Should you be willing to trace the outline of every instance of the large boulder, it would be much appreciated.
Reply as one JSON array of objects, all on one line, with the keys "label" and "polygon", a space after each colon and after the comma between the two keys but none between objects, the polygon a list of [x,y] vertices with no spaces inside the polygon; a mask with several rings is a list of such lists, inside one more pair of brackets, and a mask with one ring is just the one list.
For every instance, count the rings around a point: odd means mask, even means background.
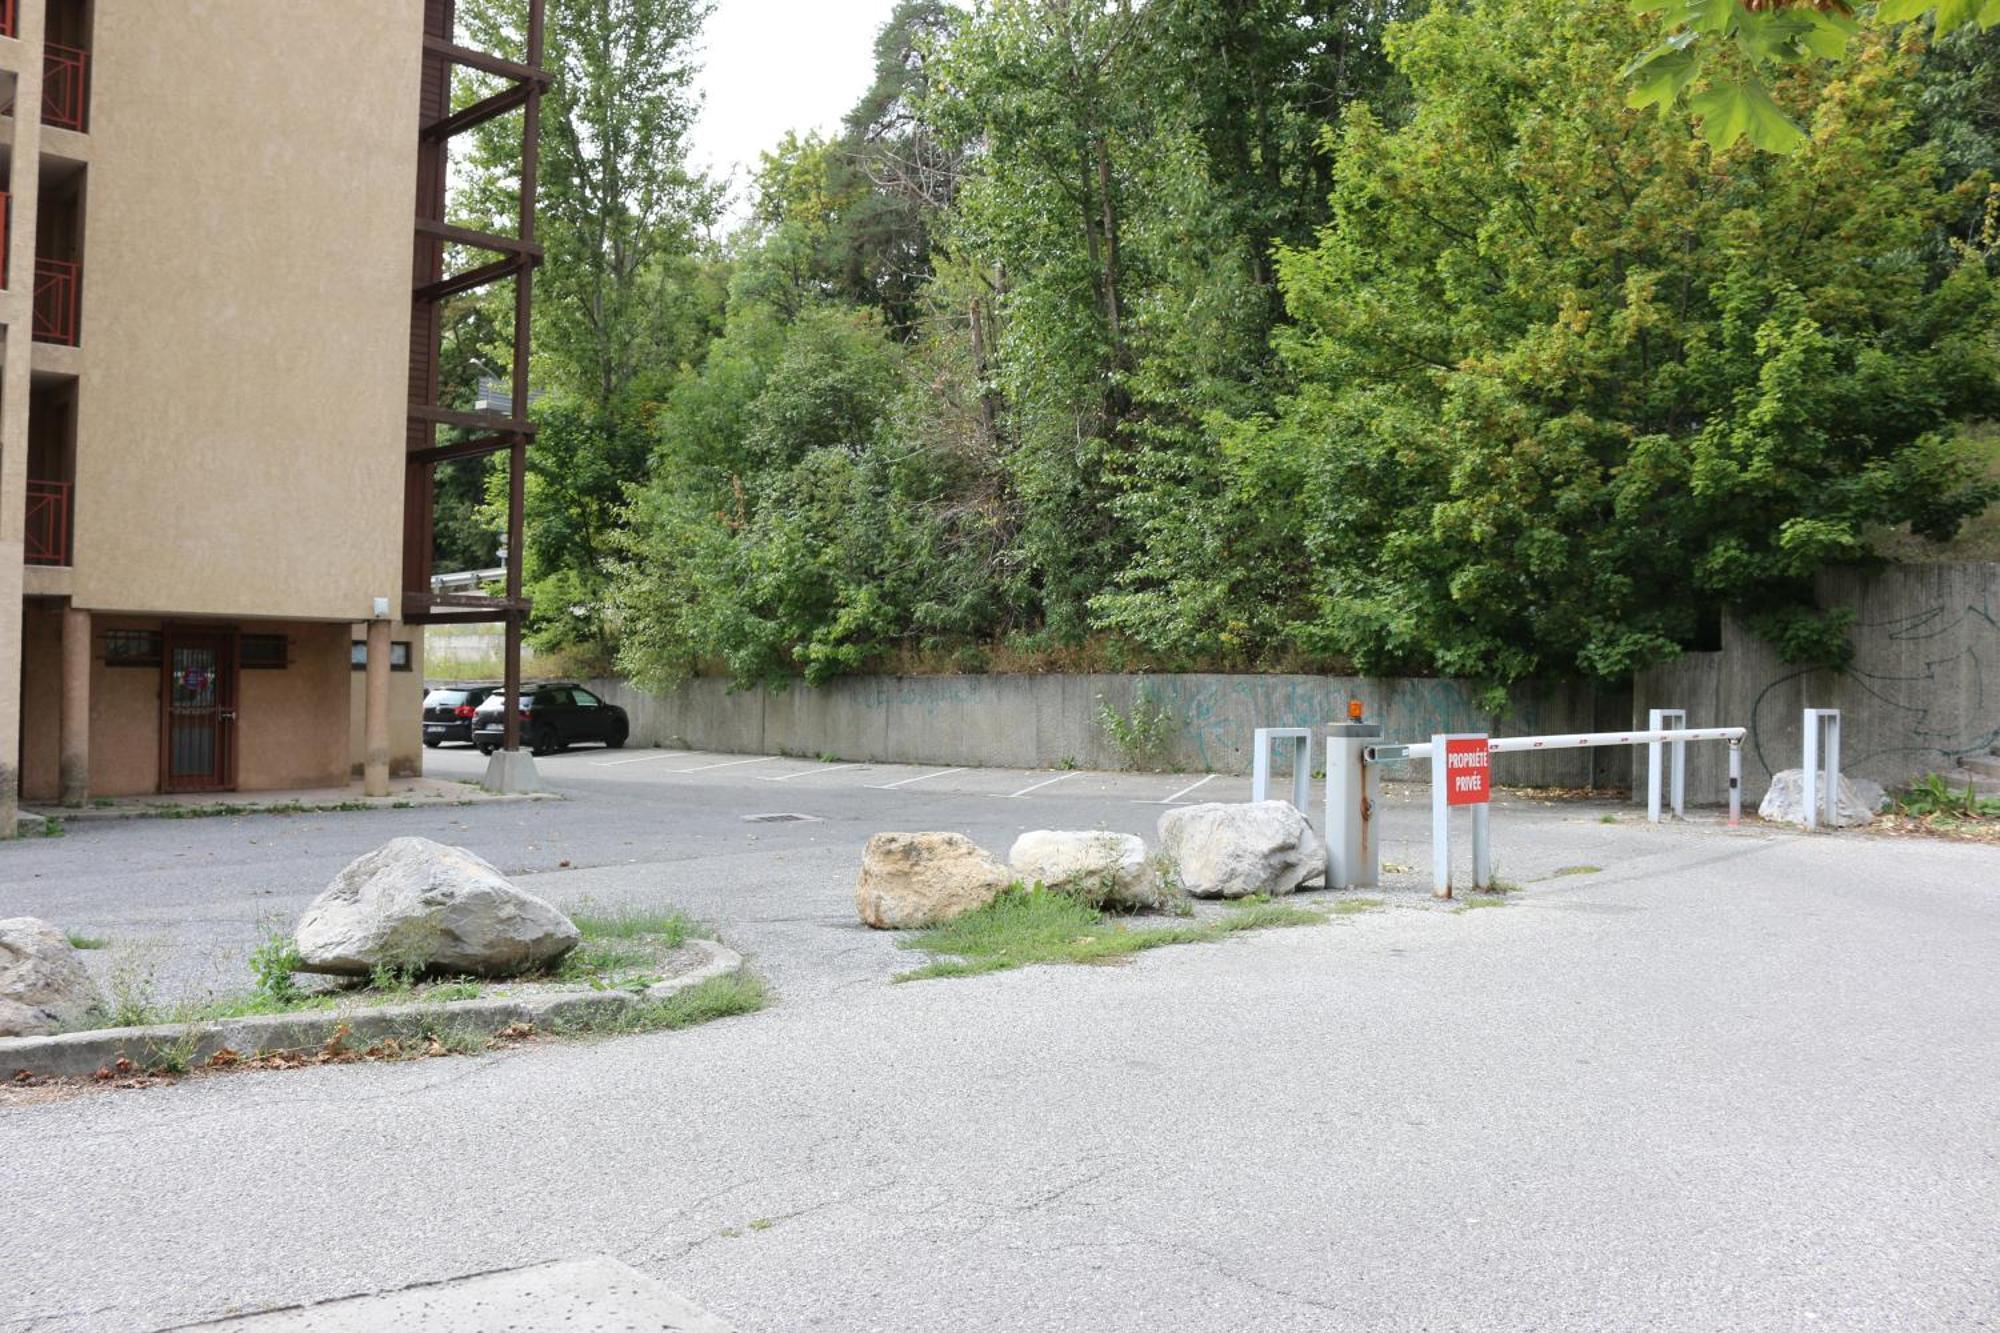
[{"label": "large boulder", "polygon": [[1079,897],[1094,905],[1144,909],[1159,905],[1162,897],[1157,871],[1148,858],[1143,840],[1137,836],[1101,830],[1087,831],[1034,830],[1022,834],[1013,845],[1008,858],[1015,877],[1027,884],[1039,883],[1049,889]]},{"label": "large boulder", "polygon": [[[1864,778],[1852,779],[1842,774],[1832,825],[1837,828],[1867,825],[1886,803],[1886,794],[1880,784]],[[1774,774],[1770,787],[1759,806],[1758,813],[1762,820],[1805,826],[1804,769],[1788,769]]]},{"label": "large boulder", "polygon": [[47,922],[28,916],[0,920],[0,1037],[39,1036],[81,1023],[103,1001],[81,958],[62,932]]},{"label": "large boulder", "polygon": [[915,929],[939,924],[987,904],[1013,881],[1012,873],[963,835],[948,832],[876,833],[866,844],[856,892],[856,905],[861,922],[879,929]]},{"label": "large boulder", "polygon": [[1324,848],[1306,817],[1287,801],[1274,800],[1241,804],[1209,803],[1176,808],[1163,815],[1159,823],[1160,842],[1185,891],[1197,897],[1218,898],[1289,894],[1303,884],[1324,877]]},{"label": "large boulder", "polygon": [[417,837],[398,838],[350,863],[306,910],[295,933],[302,971],[365,976],[380,966],[405,971],[510,976],[544,966],[564,956],[581,938],[575,925],[547,902],[514,886],[488,863],[468,850]]}]

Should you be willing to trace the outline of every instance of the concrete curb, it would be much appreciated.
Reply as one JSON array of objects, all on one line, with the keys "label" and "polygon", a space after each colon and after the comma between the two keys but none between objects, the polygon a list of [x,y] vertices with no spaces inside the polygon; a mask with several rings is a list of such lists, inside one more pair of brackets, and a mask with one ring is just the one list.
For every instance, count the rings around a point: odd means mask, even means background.
[{"label": "concrete curb", "polygon": [[66,807],[42,804],[20,812],[24,823],[31,815],[38,823],[53,818],[65,825],[84,823],[149,819],[200,819],[263,815],[296,815],[354,813],[394,809],[441,809],[483,804],[566,799],[554,792],[497,793],[479,786],[469,786],[463,795],[423,796],[355,797],[338,801],[306,802],[295,801],[245,802],[230,801],[138,802],[109,807]]},{"label": "concrete curb", "polygon": [[641,994],[623,991],[581,991],[523,999],[470,999],[437,1004],[406,1004],[253,1016],[191,1024],[166,1024],[75,1032],[42,1037],[0,1038],[0,1076],[85,1077],[124,1058],[139,1070],[158,1068],[168,1054],[195,1068],[226,1047],[243,1057],[320,1049],[342,1024],[348,1028],[345,1042],[358,1050],[390,1038],[411,1039],[442,1032],[488,1036],[520,1021],[542,1028],[554,1022],[609,1016],[641,1001],[657,1001],[710,980],[743,972],[745,961],[739,953],[713,940],[691,939],[686,943],[708,955],[706,961],[690,972],[656,983]]}]

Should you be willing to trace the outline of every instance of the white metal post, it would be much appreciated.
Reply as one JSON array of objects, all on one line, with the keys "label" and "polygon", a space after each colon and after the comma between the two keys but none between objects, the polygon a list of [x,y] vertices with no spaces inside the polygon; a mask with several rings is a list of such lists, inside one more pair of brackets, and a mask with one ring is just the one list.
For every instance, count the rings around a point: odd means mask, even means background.
[{"label": "white metal post", "polygon": [[1310,728],[1277,727],[1254,729],[1254,737],[1252,800],[1258,802],[1268,799],[1271,745],[1275,740],[1290,740],[1292,753],[1292,803],[1303,813],[1310,813],[1310,799],[1312,732]]},{"label": "white metal post", "polygon": [[1448,899],[1452,898],[1448,817],[1449,813],[1446,766],[1447,748],[1445,734],[1433,734],[1431,741],[1431,787],[1433,826],[1432,848],[1434,897]]},{"label": "white metal post", "polygon": [[1374,723],[1328,724],[1324,741],[1326,775],[1324,832],[1327,859],[1326,886],[1331,889],[1377,886],[1380,878],[1380,847],[1373,820],[1380,801],[1381,767],[1367,758],[1365,749],[1382,735],[1381,725]]},{"label": "white metal post", "polygon": [[[1665,741],[1656,739],[1648,742],[1648,821],[1657,824],[1662,820],[1662,774]],[[1677,818],[1684,816],[1685,792],[1685,742],[1671,742],[1673,749],[1669,791],[1672,811]],[[1681,709],[1650,709],[1648,720],[1648,731],[1655,733],[1686,728],[1686,711]]]},{"label": "white metal post", "polygon": [[1728,824],[1732,829],[1740,826],[1742,753],[1740,741],[1733,740],[1729,743],[1728,766]]},{"label": "white metal post", "polygon": [[1803,739],[1802,790],[1805,818],[1804,827],[1809,831],[1817,828],[1819,816],[1820,754],[1820,732],[1815,709],[1807,708],[1803,715]]},{"label": "white metal post", "polygon": [[1816,829],[1823,820],[1827,827],[1836,827],[1840,782],[1840,709],[1806,708],[1803,714],[1804,741],[1803,790],[1807,830]]},{"label": "white metal post", "polygon": [[1489,832],[1489,803],[1482,802],[1471,806],[1473,867],[1473,881],[1475,889],[1482,891],[1490,889],[1492,884],[1491,850]]}]

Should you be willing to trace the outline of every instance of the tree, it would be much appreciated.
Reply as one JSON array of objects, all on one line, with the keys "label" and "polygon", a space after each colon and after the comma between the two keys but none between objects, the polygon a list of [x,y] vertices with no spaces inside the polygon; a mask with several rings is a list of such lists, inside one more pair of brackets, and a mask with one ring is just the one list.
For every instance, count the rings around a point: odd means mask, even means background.
[{"label": "tree", "polygon": [[[616,524],[626,485],[644,478],[650,406],[716,332],[720,292],[709,261],[699,254],[698,235],[715,214],[719,191],[686,163],[686,143],[696,110],[693,47],[710,0],[552,0],[547,11],[544,62],[553,79],[541,105],[537,238],[547,256],[535,280],[534,387],[547,393],[545,434],[530,451],[527,574],[536,605],[533,629],[543,645],[603,644],[604,536]],[[488,227],[510,230],[521,129],[518,116],[492,121],[475,132],[471,168],[454,200],[456,211]],[[458,18],[476,46],[520,58],[524,0],[466,0]]]},{"label": "tree", "polygon": [[[1702,133],[1712,146],[1726,149],[1745,136],[1759,148],[1776,153],[1796,152],[1805,142],[1804,128],[1775,99],[1766,81],[1786,77],[1796,67],[1841,61],[1862,25],[1850,0],[1632,0],[1633,12],[1661,15],[1659,41],[1625,67],[1625,77],[1633,83],[1627,102],[1634,107],[1657,106],[1662,115],[1682,103],[1700,119]],[[1890,26],[1931,18],[1939,38],[1958,30],[2000,27],[2000,0],[1879,0],[1871,16],[1875,23]]]},{"label": "tree", "polygon": [[1916,69],[1915,43],[1867,31],[1828,78],[1804,69],[1784,94],[1812,122],[1809,147],[1791,158],[1717,152],[1621,105],[1607,77],[1636,26],[1617,9],[1544,0],[1476,0],[1467,11],[1438,11],[1397,32],[1391,46],[1415,90],[1415,117],[1399,130],[1358,111],[1340,133],[1332,222],[1313,247],[1285,252],[1280,273],[1296,327],[1279,339],[1295,385],[1274,417],[1237,421],[1228,438],[1243,487],[1299,497],[1313,573],[1295,633],[1372,671],[1434,671],[1506,682],[1543,671],[1622,675],[1696,639],[1704,613],[1724,605],[1754,617],[1792,661],[1840,661],[1843,624],[1813,607],[1812,576],[1828,564],[1865,558],[1871,527],[1901,523],[1940,539],[1992,499],[1954,447],[1953,422],[2000,406],[1989,255],[1964,252],[1942,273],[1917,261],[1940,222],[1962,209],[1965,189],[1939,185],[1936,150],[1913,144],[1905,92]]}]

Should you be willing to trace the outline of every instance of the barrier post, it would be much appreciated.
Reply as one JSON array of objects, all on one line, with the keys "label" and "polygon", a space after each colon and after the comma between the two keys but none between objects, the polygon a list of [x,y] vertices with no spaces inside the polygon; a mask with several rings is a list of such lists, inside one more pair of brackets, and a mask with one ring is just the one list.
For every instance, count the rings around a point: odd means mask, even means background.
[{"label": "barrier post", "polygon": [[1805,806],[1805,828],[1810,831],[1818,828],[1822,819],[1828,827],[1836,827],[1840,779],[1840,709],[1805,708],[1803,715],[1804,742],[1803,765],[1803,802]]},{"label": "barrier post", "polygon": [[1288,740],[1292,742],[1292,802],[1303,814],[1310,812],[1310,799],[1312,732],[1310,728],[1277,727],[1254,729],[1252,801],[1268,800],[1271,746],[1273,741]]},{"label": "barrier post", "polygon": [[1326,846],[1326,885],[1327,889],[1370,888],[1379,885],[1380,849],[1372,819],[1380,803],[1381,767],[1367,758],[1367,747],[1383,735],[1380,723],[1327,724],[1324,745],[1326,780],[1324,834]]},{"label": "barrier post", "polygon": [[1487,810],[1490,794],[1491,753],[1489,737],[1484,734],[1433,734],[1431,744],[1433,826],[1434,896],[1445,900],[1452,898],[1449,835],[1449,812],[1453,806],[1471,805],[1473,830],[1473,880],[1476,888],[1487,889],[1491,881]]},{"label": "barrier post", "polygon": [[1731,740],[1729,744],[1728,765],[1728,827],[1734,828],[1740,827],[1741,797],[1742,793],[1741,784],[1742,753],[1740,740]]},{"label": "barrier post", "polygon": [[[1661,822],[1663,762],[1666,743],[1660,738],[1647,742],[1648,762],[1648,821],[1655,824]],[[1685,742],[1673,742],[1671,775],[1669,790],[1672,811],[1676,818],[1684,817],[1685,789]],[[1672,729],[1686,729],[1686,711],[1681,709],[1650,709],[1648,719],[1648,731],[1656,733]]]},{"label": "barrier post", "polygon": [[1431,786],[1433,831],[1433,897],[1449,900],[1452,896],[1450,860],[1448,785],[1446,770],[1447,756],[1446,735],[1434,733],[1431,738]]}]

